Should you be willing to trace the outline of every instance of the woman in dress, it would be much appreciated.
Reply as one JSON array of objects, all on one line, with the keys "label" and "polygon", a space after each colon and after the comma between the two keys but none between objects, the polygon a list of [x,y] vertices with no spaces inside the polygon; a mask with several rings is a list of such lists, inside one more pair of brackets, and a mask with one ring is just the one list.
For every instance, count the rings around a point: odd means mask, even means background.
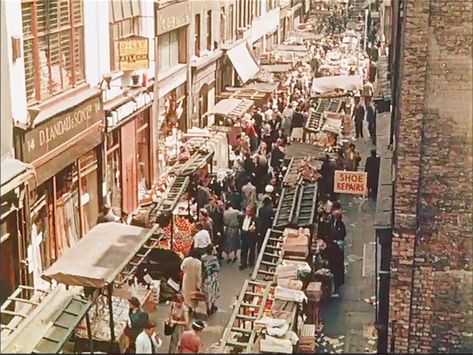
[{"label": "woman in dress", "polygon": [[189,320],[189,314],[187,306],[184,303],[184,298],[181,294],[177,294],[171,306],[171,312],[168,321],[172,327],[174,324],[174,329],[170,339],[170,344],[168,353],[177,353],[178,351],[179,340],[181,336],[184,331],[188,330]]},{"label": "woman in dress", "polygon": [[207,297],[207,312],[208,316],[209,316],[216,312],[217,308],[215,305],[216,299],[220,297],[220,292],[218,276],[220,269],[219,261],[217,255],[216,249],[214,245],[210,244],[207,248],[206,254],[202,256],[201,260],[202,260],[204,271],[204,277],[203,290]]},{"label": "woman in dress", "polygon": [[196,291],[200,290],[201,285],[202,281],[202,263],[200,259],[200,252],[196,249],[192,249],[187,257],[183,261],[181,265],[181,269],[183,273],[182,290],[182,294],[184,298],[184,304],[188,307],[190,312],[195,309],[198,305],[198,301],[192,300],[192,293]]},{"label": "woman in dress", "polygon": [[233,200],[231,200],[226,204],[227,208],[223,215],[224,227],[224,251],[227,255],[227,263],[236,262],[237,258],[237,251],[240,245],[240,224],[239,220],[240,212],[234,208],[234,204]]}]

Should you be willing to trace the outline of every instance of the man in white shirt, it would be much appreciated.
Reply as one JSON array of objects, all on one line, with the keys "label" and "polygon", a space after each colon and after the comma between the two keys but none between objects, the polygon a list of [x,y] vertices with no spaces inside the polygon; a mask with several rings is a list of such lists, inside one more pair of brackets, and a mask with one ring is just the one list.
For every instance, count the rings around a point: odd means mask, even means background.
[{"label": "man in white shirt", "polygon": [[149,321],[144,330],[137,336],[136,341],[136,354],[156,354],[158,348],[162,345],[162,341],[159,337],[155,332],[155,326],[154,322]]},{"label": "man in white shirt", "polygon": [[196,225],[197,232],[194,236],[193,241],[193,247],[201,252],[201,256],[202,255],[206,252],[207,245],[211,244],[211,240],[210,235],[208,231],[204,229],[202,223],[198,222]]}]

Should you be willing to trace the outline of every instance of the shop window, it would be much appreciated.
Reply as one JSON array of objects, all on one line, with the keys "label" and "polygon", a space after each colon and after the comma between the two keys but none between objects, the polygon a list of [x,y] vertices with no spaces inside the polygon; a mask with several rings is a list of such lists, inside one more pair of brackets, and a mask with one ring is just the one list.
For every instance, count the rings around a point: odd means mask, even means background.
[{"label": "shop window", "polygon": [[185,44],[185,28],[181,28],[181,29],[169,32],[158,37],[159,58],[158,65],[158,70],[160,73],[165,71],[179,64],[186,62],[186,57],[185,53],[180,53],[180,47]]},{"label": "shop window", "polygon": [[151,184],[150,177],[150,149],[150,144],[149,109],[139,115],[137,119],[137,150],[138,180],[138,197],[140,201],[144,198],[144,196],[149,189]]},{"label": "shop window", "polygon": [[71,88],[84,81],[83,14],[83,0],[27,0],[22,2],[23,49],[24,55],[25,80],[27,99],[29,104],[37,103]]},{"label": "shop window", "polygon": [[194,53],[196,56],[200,56],[200,47],[201,39],[200,20],[200,14],[196,14],[195,17],[195,26],[194,31],[195,35],[194,42]]},{"label": "shop window", "polygon": [[140,7],[140,0],[116,0],[112,1],[109,1],[110,34],[111,54],[111,70],[118,70],[116,57],[118,54],[115,47],[118,40],[131,36],[140,36],[140,20],[142,15]]},{"label": "shop window", "polygon": [[213,49],[212,46],[212,11],[207,11],[206,17],[207,29],[206,36],[206,40],[207,50],[211,51]]},{"label": "shop window", "polygon": [[80,201],[82,210],[82,232],[84,236],[96,223],[99,212],[98,205],[99,207],[98,184],[98,166],[96,152],[97,151],[93,150],[81,157],[79,164],[80,164],[80,189],[81,197]]}]

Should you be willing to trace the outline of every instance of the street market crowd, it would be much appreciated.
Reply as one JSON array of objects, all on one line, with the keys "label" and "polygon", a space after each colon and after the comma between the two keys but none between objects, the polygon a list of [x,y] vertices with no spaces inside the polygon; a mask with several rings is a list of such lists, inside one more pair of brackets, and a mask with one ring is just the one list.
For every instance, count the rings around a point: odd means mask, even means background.
[{"label": "street market crowd", "polygon": [[[341,44],[341,34],[347,21],[323,24],[316,29],[327,34],[319,41],[307,41],[306,46],[311,60],[307,62],[299,61],[281,80],[280,89],[269,98],[267,104],[253,107],[241,120],[242,133],[237,137],[238,143],[233,151],[234,157],[231,173],[224,177],[208,175],[202,177],[194,184],[192,196],[197,203],[198,219],[192,224],[193,244],[180,266],[182,273],[182,285],[172,301],[170,313],[164,325],[164,335],[170,336],[169,353],[196,353],[202,350],[202,340],[199,335],[206,323],[200,320],[191,321],[200,303],[205,304],[207,316],[211,317],[217,310],[217,301],[221,294],[219,275],[222,264],[238,263],[240,270],[253,268],[267,231],[272,227],[282,188],[282,181],[287,168],[285,161],[286,149],[294,142],[303,141],[302,131],[314,108],[312,79],[326,75],[327,62]],[[337,150],[335,160],[327,154],[323,160],[320,172],[317,213],[317,236],[325,245],[324,250],[333,279],[331,296],[337,296],[339,288],[344,284],[344,242],[347,233],[343,218],[343,208],[334,189],[334,175],[336,170],[359,171],[362,157],[355,143],[357,139],[364,138],[365,120],[373,148],[376,144],[376,108],[373,102],[373,85],[376,75],[375,63],[379,54],[379,44],[368,45],[369,53],[366,57],[366,63],[355,63],[367,69],[362,89],[350,92],[354,105],[352,117],[355,128],[355,135],[352,142]],[[140,302],[132,297],[130,301],[130,321],[126,330],[130,341],[129,353],[154,353],[161,344],[159,337],[154,337],[156,325],[149,320],[149,315],[140,308]],[[368,198],[376,199],[379,170],[379,160],[374,147],[363,166],[368,175]],[[348,65],[341,74],[354,75],[359,69],[354,65]],[[106,207],[98,222],[107,222],[111,210]]]}]

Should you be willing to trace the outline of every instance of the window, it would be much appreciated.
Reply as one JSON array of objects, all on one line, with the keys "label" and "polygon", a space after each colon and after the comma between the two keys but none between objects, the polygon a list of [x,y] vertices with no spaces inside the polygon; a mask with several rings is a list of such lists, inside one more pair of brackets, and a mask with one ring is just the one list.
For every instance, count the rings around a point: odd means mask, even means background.
[{"label": "window", "polygon": [[234,10],[233,5],[230,5],[229,8],[229,12],[227,20],[227,24],[228,28],[227,33],[227,39],[232,40],[233,40],[234,36]]},{"label": "window", "polygon": [[207,25],[206,40],[207,46],[207,50],[211,51],[213,49],[212,46],[212,33],[211,35],[212,29],[212,11],[207,11],[206,19]]},{"label": "window", "polygon": [[137,36],[140,35],[140,18],[141,14],[140,9],[140,0],[114,0],[109,2],[110,33],[111,57],[111,67],[113,71],[119,68],[116,66],[117,60],[116,56],[119,55],[115,49],[116,41],[133,35]]},{"label": "window", "polygon": [[244,18],[243,10],[243,6],[244,0],[238,0],[237,17],[238,15],[238,28],[243,27],[243,16]]},{"label": "window", "polygon": [[226,24],[226,20],[225,9],[226,8],[222,7],[220,13],[220,40],[221,42],[225,42],[227,39],[226,32],[225,34]]},{"label": "window", "polygon": [[84,80],[83,19],[83,0],[28,0],[22,2],[23,45],[25,68],[25,79],[27,99],[29,104],[37,103],[77,85]]},{"label": "window", "polygon": [[195,17],[195,29],[194,48],[194,53],[196,56],[200,56],[200,45],[201,41],[200,22],[200,14],[196,14]]},{"label": "window", "polygon": [[159,73],[167,70],[168,69],[181,63],[185,63],[187,61],[185,48],[186,42],[186,33],[185,35],[186,27],[180,29],[163,34],[158,37],[158,48],[159,54],[158,69]]}]

